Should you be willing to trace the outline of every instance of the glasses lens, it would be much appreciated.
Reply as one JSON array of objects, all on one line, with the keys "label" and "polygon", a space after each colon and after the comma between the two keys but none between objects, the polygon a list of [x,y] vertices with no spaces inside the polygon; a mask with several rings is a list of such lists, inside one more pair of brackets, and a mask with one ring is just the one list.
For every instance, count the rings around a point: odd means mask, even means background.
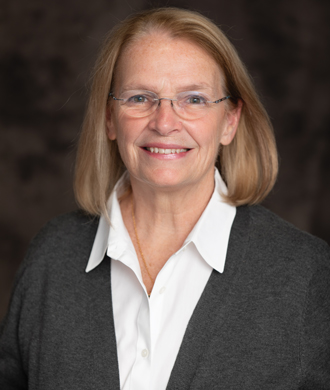
[{"label": "glasses lens", "polygon": [[138,117],[149,115],[152,111],[157,105],[157,95],[153,94],[152,92],[144,91],[132,90],[134,91],[127,91],[121,95],[121,103],[127,114],[131,116]]},{"label": "glasses lens", "polygon": [[205,115],[210,107],[210,103],[211,99],[208,95],[198,92],[192,91],[188,91],[190,92],[185,92],[178,94],[177,99],[177,107],[180,113],[178,114],[188,119],[194,119],[199,118]]}]

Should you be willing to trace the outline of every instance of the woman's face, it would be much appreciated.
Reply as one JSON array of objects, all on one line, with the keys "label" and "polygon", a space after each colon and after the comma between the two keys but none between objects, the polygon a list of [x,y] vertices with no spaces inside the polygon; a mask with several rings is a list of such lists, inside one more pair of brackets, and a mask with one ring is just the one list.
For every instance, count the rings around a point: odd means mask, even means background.
[{"label": "woman's face", "polygon": [[[138,118],[127,115],[120,102],[112,100],[107,113],[107,132],[110,139],[117,140],[120,153],[123,161],[130,174],[132,184],[148,186],[165,189],[178,189],[188,186],[213,185],[214,166],[220,144],[227,145],[233,140],[239,120],[240,106],[233,110],[226,109],[226,102],[212,104],[204,116],[197,119],[184,119],[178,115],[169,100],[163,100],[153,113],[147,116]],[[113,92],[115,97],[121,97],[125,90],[144,90],[154,92],[160,97],[174,97],[179,93],[187,91],[196,91],[209,95],[213,101],[225,96],[222,86],[222,73],[213,58],[200,47],[184,39],[174,39],[164,34],[148,35],[124,50],[117,65],[116,81]],[[151,148],[163,149],[170,154],[155,153],[156,149]],[[177,153],[181,149],[185,150]]]}]

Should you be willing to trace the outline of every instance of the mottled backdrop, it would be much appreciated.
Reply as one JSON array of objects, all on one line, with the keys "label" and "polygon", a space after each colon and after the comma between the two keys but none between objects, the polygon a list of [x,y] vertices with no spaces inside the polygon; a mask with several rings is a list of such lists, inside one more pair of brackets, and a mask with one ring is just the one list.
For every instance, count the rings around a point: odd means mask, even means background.
[{"label": "mottled backdrop", "polygon": [[114,24],[134,11],[153,6],[177,6],[199,10],[222,26],[247,65],[274,124],[281,161],[280,175],[276,186],[266,205],[281,216],[303,229],[320,236],[330,242],[329,222],[330,218],[330,184],[328,171],[330,162],[329,127],[330,123],[329,104],[330,85],[329,80],[330,4],[329,0],[275,0],[271,1],[241,0],[188,0],[148,2],[143,0],[64,0],[1,0],[0,9],[0,269],[0,318],[5,314],[14,274],[23,256],[29,241],[46,221],[56,215],[76,208],[71,186],[76,143],[87,98],[86,87],[97,50],[104,35]]}]

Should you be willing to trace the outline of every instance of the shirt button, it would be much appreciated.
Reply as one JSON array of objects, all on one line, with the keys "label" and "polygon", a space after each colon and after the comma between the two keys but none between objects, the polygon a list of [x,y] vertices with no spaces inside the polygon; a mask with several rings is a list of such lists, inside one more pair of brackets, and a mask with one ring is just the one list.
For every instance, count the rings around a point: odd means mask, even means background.
[{"label": "shirt button", "polygon": [[143,358],[147,358],[149,354],[149,351],[147,349],[143,349],[141,353],[141,355]]},{"label": "shirt button", "polygon": [[166,288],[164,287],[162,287],[159,291],[160,294],[163,294],[165,292]]}]

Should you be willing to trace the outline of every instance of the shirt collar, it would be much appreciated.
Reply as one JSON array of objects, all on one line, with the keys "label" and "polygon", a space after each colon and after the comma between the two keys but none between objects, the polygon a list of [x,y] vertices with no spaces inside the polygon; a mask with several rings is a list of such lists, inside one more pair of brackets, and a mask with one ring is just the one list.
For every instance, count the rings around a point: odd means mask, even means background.
[{"label": "shirt collar", "polygon": [[222,273],[224,269],[230,233],[231,229],[236,213],[236,207],[233,206],[225,202],[223,195],[227,195],[227,188],[223,180],[220,175],[219,171],[215,167],[214,181],[215,179],[215,188],[212,196],[208,204],[200,218],[187,238],[183,246],[184,247],[191,242],[195,245],[198,251],[205,261],[215,270]]},{"label": "shirt collar", "polygon": [[[223,197],[227,192],[226,186],[217,169],[215,167],[214,181],[215,179],[215,188],[212,196],[202,215],[193,229],[185,241],[183,246],[180,250],[192,243],[195,245],[199,253],[208,264],[218,272],[223,272],[225,263],[231,227],[236,214],[236,207],[230,205],[224,201]],[[97,231],[92,249],[86,269],[86,273],[97,267],[102,261],[106,252],[111,257],[118,260],[124,253],[135,252],[133,245],[123,222],[118,199],[118,193],[128,178],[125,173],[117,183],[107,203],[111,225],[111,230],[109,224],[105,216],[101,215]],[[135,257],[129,256],[124,256],[128,260]]]},{"label": "shirt collar", "polygon": [[125,250],[123,243],[129,239],[128,233],[123,222],[118,197],[118,193],[120,193],[126,182],[128,176],[126,171],[116,184],[108,201],[107,206],[110,221],[110,225],[105,215],[101,215],[97,231],[92,249],[87,266],[85,271],[88,272],[97,267],[102,261],[106,252],[111,253],[110,255],[118,258],[124,249]]}]

